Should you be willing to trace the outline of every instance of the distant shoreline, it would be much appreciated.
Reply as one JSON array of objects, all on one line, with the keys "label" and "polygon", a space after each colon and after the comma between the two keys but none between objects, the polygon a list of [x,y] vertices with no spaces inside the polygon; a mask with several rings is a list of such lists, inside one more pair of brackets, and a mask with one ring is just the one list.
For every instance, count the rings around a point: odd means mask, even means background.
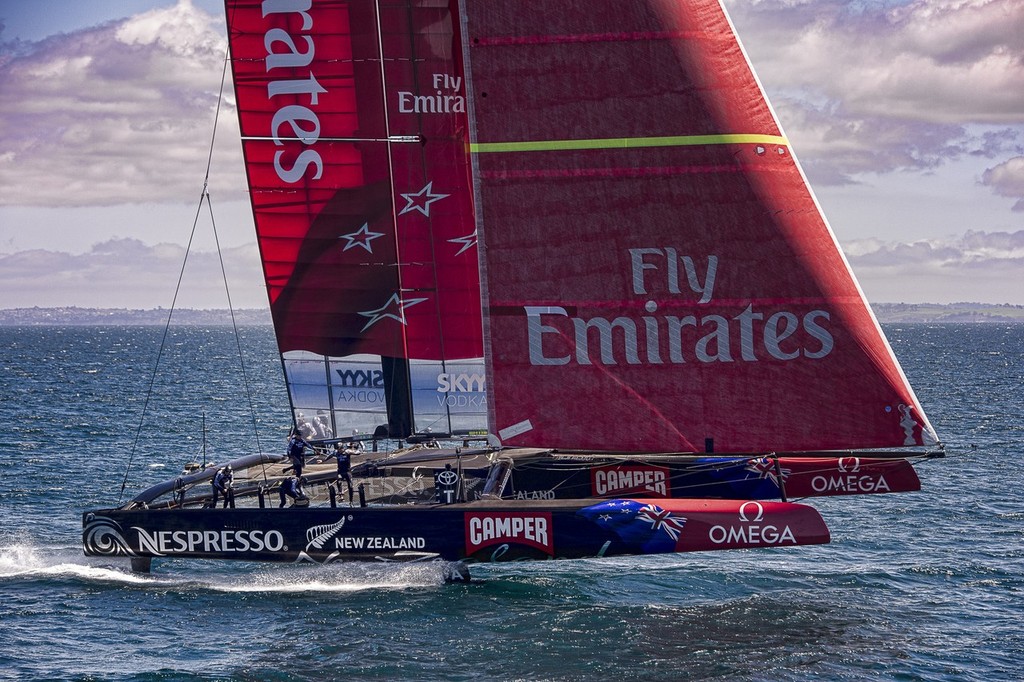
[{"label": "distant shoreline", "polygon": [[[166,324],[169,310],[162,308],[144,310],[104,308],[56,307],[0,309],[0,326],[161,326]],[[1024,306],[1005,304],[965,303],[946,304],[877,303],[871,305],[881,323],[1024,323]],[[231,326],[233,315],[226,309],[175,309],[172,319],[173,324],[208,326]],[[243,309],[234,311],[234,323],[241,326],[272,325],[269,308],[257,309]]]},{"label": "distant shoreline", "polygon": [[1002,323],[1024,323],[1024,306],[1017,305],[957,302],[950,304],[921,304],[889,303],[871,304],[880,323]]},{"label": "distant shoreline", "polygon": [[[36,307],[30,308],[0,309],[0,326],[163,326],[167,324],[169,312],[167,308],[145,309],[82,308],[76,307],[59,307],[49,308]],[[170,322],[177,325],[218,326],[232,326],[232,313],[226,309],[175,309]],[[242,309],[234,311],[234,322],[241,326],[271,326],[272,321],[269,309]]]}]

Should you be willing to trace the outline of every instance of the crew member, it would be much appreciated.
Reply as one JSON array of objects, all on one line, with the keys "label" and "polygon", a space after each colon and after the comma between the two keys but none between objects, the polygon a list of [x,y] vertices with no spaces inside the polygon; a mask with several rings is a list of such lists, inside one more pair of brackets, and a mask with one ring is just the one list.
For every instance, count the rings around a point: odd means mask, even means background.
[{"label": "crew member", "polygon": [[289,439],[287,449],[287,456],[291,462],[291,466],[284,469],[285,472],[294,471],[295,477],[301,477],[304,464],[304,451],[308,444],[303,438],[298,429],[294,429]]},{"label": "crew member", "polygon": [[335,453],[337,461],[337,470],[336,489],[341,493],[341,483],[343,480],[347,483],[349,504],[351,505],[353,501],[353,487],[351,473],[351,458],[353,454],[356,454],[356,450],[349,444],[344,445],[340,442],[335,444]]},{"label": "crew member", "polygon": [[234,507],[233,498],[233,473],[231,465],[228,464],[217,471],[212,480],[212,497],[211,508],[216,508],[219,495],[223,495],[223,507],[228,509],[228,506]]},{"label": "crew member", "polygon": [[302,486],[308,481],[303,477],[292,476],[285,479],[282,483],[279,491],[280,499],[280,503],[279,508],[283,508],[286,506],[287,498],[290,497],[294,500],[293,505],[301,500],[308,500],[307,496],[305,495]]}]

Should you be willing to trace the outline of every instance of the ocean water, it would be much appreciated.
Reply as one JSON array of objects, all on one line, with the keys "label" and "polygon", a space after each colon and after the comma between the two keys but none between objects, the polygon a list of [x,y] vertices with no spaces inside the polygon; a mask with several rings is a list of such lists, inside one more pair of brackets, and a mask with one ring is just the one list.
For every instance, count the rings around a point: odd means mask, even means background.
[{"label": "ocean water", "polygon": [[[1019,459],[1024,445],[1024,325],[904,325],[886,331],[949,455],[919,468],[924,488],[920,493],[815,500],[833,533],[833,543],[824,546],[601,560],[475,565],[472,585],[444,585],[439,567],[347,564],[318,567],[184,561],[155,562],[151,576],[132,575],[126,565],[82,556],[80,512],[116,503],[131,459],[124,498],[179,471],[186,461],[256,450],[280,451],[287,432],[287,405],[270,328],[244,328],[240,340],[256,413],[252,418],[243,385],[235,340],[230,329],[172,328],[156,379],[152,372],[163,329],[139,327],[0,328],[0,600],[0,679],[51,680],[611,679],[846,680],[1012,680],[1024,675],[1024,477]],[[132,450],[143,407],[142,446]]]}]

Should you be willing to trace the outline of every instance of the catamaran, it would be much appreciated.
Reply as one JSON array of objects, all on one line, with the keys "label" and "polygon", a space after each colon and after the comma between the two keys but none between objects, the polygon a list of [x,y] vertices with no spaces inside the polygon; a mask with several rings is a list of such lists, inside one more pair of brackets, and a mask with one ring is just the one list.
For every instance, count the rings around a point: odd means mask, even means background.
[{"label": "catamaran", "polygon": [[[186,473],[143,492],[121,507],[83,513],[85,553],[129,557],[140,571],[154,558],[188,557],[289,562],[444,560],[463,578],[466,562],[591,557],[828,543],[830,533],[817,510],[790,498],[919,490],[914,464],[941,451],[936,436],[830,230],[719,0],[572,1],[549,7],[535,2],[460,0],[226,0],[231,62],[250,197],[294,427],[315,449],[304,470],[305,499],[281,509],[276,502],[290,465],[283,454],[255,454]],[[351,471],[360,494],[351,505],[340,495],[331,444],[354,448]],[[233,496],[226,509],[211,505],[211,479],[226,462],[234,468]]]}]

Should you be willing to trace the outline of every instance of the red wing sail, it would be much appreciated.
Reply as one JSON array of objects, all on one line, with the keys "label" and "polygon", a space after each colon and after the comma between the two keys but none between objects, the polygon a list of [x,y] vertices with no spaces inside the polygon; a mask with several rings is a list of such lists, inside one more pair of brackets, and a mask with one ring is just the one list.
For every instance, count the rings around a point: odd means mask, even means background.
[{"label": "red wing sail", "polygon": [[[340,426],[373,429],[389,418],[401,422],[400,432],[445,421],[440,430],[449,429],[450,409],[436,398],[446,361],[480,359],[482,351],[478,276],[466,140],[467,131],[458,28],[445,1],[394,2],[382,7],[367,0],[226,0],[240,126],[257,232],[279,347],[283,355],[293,406],[309,423],[307,434],[324,437],[339,434]],[[425,406],[422,424],[393,416],[418,404]]]},{"label": "red wing sail", "polygon": [[483,250],[491,425],[505,444],[624,451],[751,452],[909,445],[932,441],[935,435],[879,328],[812,195],[719,2],[654,0],[620,3],[572,0],[543,11],[535,2],[465,2],[467,59],[478,175],[478,224]]},{"label": "red wing sail", "polygon": [[471,179],[468,152],[468,124],[458,17],[449,10],[449,0],[413,0],[380,4],[388,129],[392,135],[417,137],[419,143],[393,146],[391,158],[403,288],[426,301],[407,308],[409,357],[416,359],[446,360],[482,357],[481,313],[475,227],[471,197]]}]

